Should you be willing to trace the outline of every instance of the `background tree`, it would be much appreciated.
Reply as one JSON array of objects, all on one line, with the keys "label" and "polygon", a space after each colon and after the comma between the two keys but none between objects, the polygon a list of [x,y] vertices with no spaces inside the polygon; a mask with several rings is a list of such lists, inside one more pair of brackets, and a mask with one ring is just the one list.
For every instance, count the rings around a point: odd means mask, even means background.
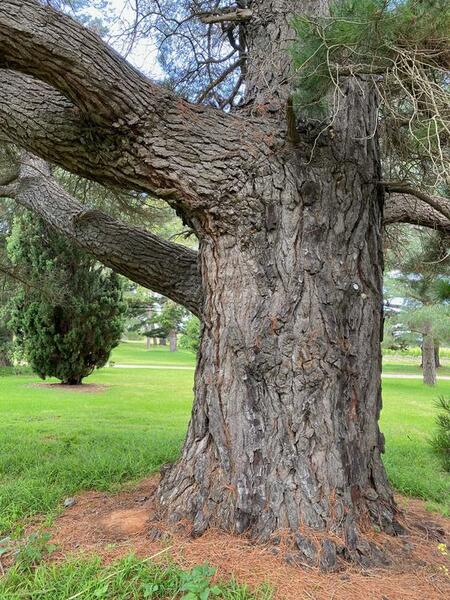
[{"label": "background tree", "polygon": [[[16,218],[8,242],[8,252],[12,264],[25,272],[30,286],[19,290],[11,302],[11,325],[16,337],[16,342],[30,366],[41,378],[56,377],[64,384],[77,385],[96,368],[104,366],[109,358],[110,351],[119,343],[123,325],[123,312],[122,293],[118,276],[97,263],[94,259],[55,232],[42,221],[28,212]],[[39,281],[51,284],[39,287]]]},{"label": "background tree", "polygon": [[396,313],[392,314],[389,320],[390,329],[400,326],[401,330],[397,330],[396,338],[410,339],[421,344],[424,383],[434,385],[436,381],[436,354],[438,355],[439,344],[450,340],[450,257],[448,251],[448,236],[444,234],[420,232],[414,229],[399,252],[388,258],[388,265],[395,263],[397,269],[385,277],[386,296],[401,298],[401,302]]},{"label": "background tree", "polygon": [[200,346],[200,340],[201,336],[200,329],[200,321],[196,316],[192,315],[188,319],[183,326],[182,334],[180,338],[180,347],[190,351],[197,354]]},{"label": "background tree", "polygon": [[[169,15],[165,2],[159,11],[175,23],[181,10],[188,11],[193,27],[182,32],[191,57],[201,46],[208,62],[203,72],[236,45],[240,63],[223,71],[219,84],[237,76],[238,92],[223,112],[208,85],[195,99],[210,105],[193,104],[173,93],[178,84],[156,85],[120,58],[91,31],[33,0],[3,0],[0,7],[0,133],[26,150],[19,161],[18,175],[3,178],[0,193],[29,207],[112,268],[189,309],[203,320],[192,420],[180,460],[164,474],[157,494],[162,512],[174,519],[189,517],[196,535],[213,525],[267,539],[280,527],[296,532],[300,524],[343,534],[346,558],[359,561],[380,557],[362,537],[369,521],[392,533],[398,532],[397,510],[382,464],[383,439],[377,424],[380,408],[380,337],[382,294],[382,225],[400,220],[450,229],[450,203],[430,184],[416,190],[419,180],[400,170],[401,183],[383,179],[379,134],[389,130],[402,135],[402,126],[380,129],[380,76],[388,72],[392,63],[349,69],[345,61],[345,38],[332,60],[343,66],[329,86],[338,100],[320,122],[294,110],[294,99],[301,84],[292,64],[293,16],[323,17],[319,30],[330,20],[362,22],[357,3],[346,3],[346,16],[335,18],[334,5],[326,0],[254,0],[246,6],[208,2],[200,15],[197,2],[179,3]],[[57,183],[46,161],[105,185],[157,197],[171,205],[200,240],[198,253],[83,206]],[[424,69],[428,83],[439,70],[448,45],[446,38],[433,36],[433,64]],[[410,74],[400,77],[398,90],[409,80],[412,100],[428,111],[434,108]],[[367,18],[372,25],[377,12],[396,18],[396,7],[375,1]],[[411,1],[409,17],[400,16],[407,32],[414,32],[414,21],[425,16]],[[146,9],[160,3],[144,3],[149,29],[162,27]],[[428,41],[421,35],[405,47],[423,50]],[[430,118],[444,132],[445,114],[439,111]],[[186,51],[170,60],[184,62]],[[301,543],[296,552],[304,560]],[[390,193],[383,211],[385,191]]]},{"label": "background tree", "polygon": [[151,321],[156,327],[145,333],[145,335],[151,334],[152,336],[164,339],[169,339],[170,349],[171,353],[177,351],[177,339],[178,333],[182,330],[183,322],[187,315],[187,311],[183,307],[172,301],[162,297],[159,301],[160,310],[153,314]]},{"label": "background tree", "polygon": [[13,333],[9,323],[9,306],[10,300],[16,291],[18,285],[24,285],[26,280],[10,263],[7,252],[7,237],[10,232],[14,211],[14,204],[4,199],[0,199],[0,367],[8,366],[12,366],[13,344]]},{"label": "background tree", "polygon": [[169,338],[170,348],[172,352],[177,350],[177,335],[183,328],[183,322],[186,320],[188,313],[182,306],[158,294],[153,294],[140,286],[131,284],[129,293],[127,295],[127,315],[126,330],[146,337],[147,349],[150,350],[150,340],[159,340],[162,345],[164,345]]},{"label": "background tree", "polygon": [[7,324],[6,305],[9,299],[11,282],[10,278],[6,275],[5,271],[8,273],[9,269],[6,263],[6,242],[4,232],[0,232],[0,314],[0,367],[9,366],[11,365],[10,353],[11,351],[12,333]]}]

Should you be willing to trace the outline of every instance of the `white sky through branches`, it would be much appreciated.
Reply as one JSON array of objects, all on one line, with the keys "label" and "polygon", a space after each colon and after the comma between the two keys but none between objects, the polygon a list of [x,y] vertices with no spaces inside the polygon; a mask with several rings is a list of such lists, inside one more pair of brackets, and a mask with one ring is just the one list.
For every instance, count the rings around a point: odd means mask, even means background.
[{"label": "white sky through branches", "polygon": [[[157,60],[157,49],[155,43],[150,39],[139,39],[134,42],[129,50],[130,41],[130,37],[125,37],[124,32],[132,30],[135,17],[135,12],[129,0],[109,0],[112,14],[106,15],[111,21],[109,25],[110,31],[110,36],[107,40],[117,51],[126,56],[127,60],[134,66],[152,78],[157,79],[161,79],[164,74]],[[95,17],[104,18],[105,16],[100,10],[92,6],[85,11]]]}]

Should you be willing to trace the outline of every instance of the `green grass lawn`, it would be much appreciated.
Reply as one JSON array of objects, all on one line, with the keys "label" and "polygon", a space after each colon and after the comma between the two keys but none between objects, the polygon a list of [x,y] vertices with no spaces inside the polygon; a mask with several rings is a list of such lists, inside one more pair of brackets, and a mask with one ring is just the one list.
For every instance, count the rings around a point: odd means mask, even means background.
[{"label": "green grass lawn", "polygon": [[131,342],[122,342],[117,348],[113,350],[110,360],[117,364],[130,364],[141,365],[145,364],[160,365],[166,365],[195,366],[195,355],[190,352],[182,350],[171,353],[167,347],[161,346],[151,346],[151,350],[147,350],[144,342],[139,342],[133,341]]},{"label": "green grass lawn", "polygon": [[[166,365],[195,366],[195,356],[191,353],[186,351],[180,350],[174,353],[170,353],[167,347],[156,346],[151,346],[151,350],[146,350],[145,341],[132,341],[128,342],[122,342],[119,347],[114,350],[110,360],[117,364],[128,364],[143,365],[148,364],[161,366]],[[394,355],[388,354],[383,357],[383,371],[386,373],[398,373],[422,375],[422,370],[420,367],[420,355]],[[438,376],[443,375],[450,376],[450,361],[445,354],[446,348],[440,352],[445,355],[441,357],[442,367],[438,369]]]},{"label": "green grass lawn", "polygon": [[[383,373],[392,373],[411,374],[423,376],[423,372],[420,367],[420,363],[414,364],[404,364],[397,362],[392,362],[388,359],[392,359],[394,357],[386,357],[383,361]],[[437,369],[437,378],[439,379],[440,376],[450,376],[450,366],[444,365]]]},{"label": "green grass lawn", "polygon": [[57,388],[28,387],[39,379],[32,375],[0,377],[0,532],[8,530],[23,517],[38,512],[49,513],[63,497],[84,489],[111,489],[116,485],[157,470],[162,463],[174,460],[178,454],[188,419],[192,400],[193,371],[122,369],[106,368],[89,377],[89,382],[109,385],[107,389],[98,393],[83,393]]},{"label": "green grass lawn", "polygon": [[[186,352],[172,353],[161,347],[146,352],[144,344],[126,343],[114,351],[115,363],[160,365],[159,369],[105,368],[93,374],[88,381],[109,386],[102,391],[81,393],[56,386],[52,389],[29,386],[39,380],[26,370],[22,375],[7,374],[0,378],[0,537],[7,534],[20,535],[27,518],[38,513],[52,517],[57,513],[64,498],[86,489],[115,490],[126,482],[133,481],[157,470],[163,463],[175,460],[180,450],[191,409],[194,370],[164,369],[164,365],[194,365],[194,356]],[[436,410],[434,403],[440,393],[450,397],[450,381],[441,381],[433,388],[425,387],[420,380],[384,379],[383,384],[383,408],[381,426],[386,438],[385,462],[389,476],[396,489],[404,494],[423,498],[432,509],[449,515],[450,477],[444,473],[428,445],[428,439],[432,435]],[[0,581],[0,599],[15,600],[19,598],[61,600],[80,590],[83,584],[103,590],[103,576],[114,573],[111,569],[134,569],[139,576],[134,578],[133,596],[128,596],[129,580],[121,575],[109,577],[105,598],[145,597],[138,587],[149,581],[160,580],[160,598],[174,597],[173,591],[185,575],[179,569],[156,572],[139,561],[119,563],[105,572],[93,558],[75,567],[70,561],[55,565],[44,563],[37,569],[22,570],[20,564]],[[233,599],[270,598],[270,592],[252,593],[229,582],[220,597]]]},{"label": "green grass lawn", "polygon": [[395,488],[402,493],[424,499],[428,507],[450,516],[450,475],[443,470],[437,457],[431,452],[428,442],[434,431],[436,410],[435,402],[439,395],[450,396],[450,381],[443,381],[432,387],[426,386],[419,380],[384,379],[382,384],[383,394],[383,407],[380,425],[386,440],[386,450],[384,461],[388,474]]}]

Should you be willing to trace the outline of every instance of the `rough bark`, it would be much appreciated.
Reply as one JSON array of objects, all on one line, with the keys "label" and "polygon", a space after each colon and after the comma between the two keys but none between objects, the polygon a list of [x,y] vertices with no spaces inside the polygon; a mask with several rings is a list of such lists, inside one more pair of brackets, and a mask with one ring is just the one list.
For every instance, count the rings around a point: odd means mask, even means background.
[{"label": "rough bark", "polygon": [[284,111],[289,96],[292,92],[293,73],[288,59],[290,47],[294,38],[290,24],[295,14],[326,15],[331,0],[254,0],[252,4],[252,16],[246,27],[247,31],[246,35],[248,47],[248,55],[245,75],[246,85],[246,100],[251,103],[254,111],[267,115],[279,111]]},{"label": "rough bark", "polygon": [[424,384],[432,386],[436,384],[435,350],[434,341],[430,325],[424,333],[423,338],[422,352],[423,370],[423,380]]},{"label": "rough bark", "polygon": [[435,196],[417,189],[406,183],[400,183],[384,182],[385,189],[389,193],[395,192],[408,195],[416,198],[426,204],[444,217],[448,221],[450,218],[450,201],[446,198]]},{"label": "rough bark", "polygon": [[[408,223],[423,226],[445,232],[450,232],[450,219],[446,218],[443,214],[428,204],[413,195],[393,193],[387,195],[384,216],[384,224],[387,225],[395,223]],[[440,206],[444,206],[447,203],[450,207],[450,202],[444,198],[436,198]]]},{"label": "rough bark", "polygon": [[213,229],[203,234],[201,253],[204,295],[203,332],[196,378],[196,400],[181,460],[164,476],[160,491],[160,501],[173,518],[190,517],[196,534],[213,525],[267,539],[279,527],[295,530],[301,525],[344,532],[349,550],[357,554],[356,533],[373,521],[388,530],[395,531],[395,506],[380,458],[384,443],[377,424],[381,404],[380,377],[382,191],[377,185],[379,170],[377,141],[368,139],[375,117],[374,93],[349,82],[345,107],[339,116],[340,128],[334,140],[306,167],[306,160],[294,152],[277,164],[272,162],[266,176],[252,180],[252,222],[241,220],[223,236]]}]

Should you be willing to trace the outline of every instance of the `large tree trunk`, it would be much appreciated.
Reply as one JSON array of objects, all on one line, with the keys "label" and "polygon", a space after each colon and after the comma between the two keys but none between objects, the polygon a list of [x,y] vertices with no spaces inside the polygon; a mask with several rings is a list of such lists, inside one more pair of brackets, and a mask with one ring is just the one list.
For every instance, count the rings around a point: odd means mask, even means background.
[{"label": "large tree trunk", "polygon": [[433,336],[431,331],[431,327],[429,327],[423,336],[422,352],[423,372],[423,380],[424,384],[429,385],[435,385],[436,381],[435,347],[434,344]]},{"label": "large tree trunk", "polygon": [[[434,353],[435,365],[436,369],[441,367],[440,356],[440,347],[439,342],[434,341]],[[421,345],[421,361],[420,368],[424,369],[423,368],[424,366],[423,355],[423,345]]]},{"label": "large tree trunk", "polygon": [[[249,196],[249,218],[241,213],[234,227],[204,230],[200,250],[205,298],[201,347],[196,375],[195,404],[181,460],[165,474],[159,492],[160,502],[174,518],[192,518],[196,534],[212,525],[266,539],[281,527],[296,531],[300,525],[343,532],[350,553],[356,551],[356,534],[372,522],[393,533],[395,526],[395,506],[382,464],[383,438],[378,427],[380,408],[382,273],[381,237],[382,196],[375,182],[380,180],[377,141],[370,137],[375,117],[373,94],[367,89],[363,92],[349,84],[347,91],[349,106],[341,116],[343,130],[332,150],[320,150],[306,170],[299,155],[272,162],[261,177],[248,182],[249,189],[256,191],[261,205]],[[365,95],[373,97],[364,119],[351,119]]]},{"label": "large tree trunk", "polygon": [[172,329],[169,333],[170,352],[176,352],[177,350],[177,334],[176,330]]}]

